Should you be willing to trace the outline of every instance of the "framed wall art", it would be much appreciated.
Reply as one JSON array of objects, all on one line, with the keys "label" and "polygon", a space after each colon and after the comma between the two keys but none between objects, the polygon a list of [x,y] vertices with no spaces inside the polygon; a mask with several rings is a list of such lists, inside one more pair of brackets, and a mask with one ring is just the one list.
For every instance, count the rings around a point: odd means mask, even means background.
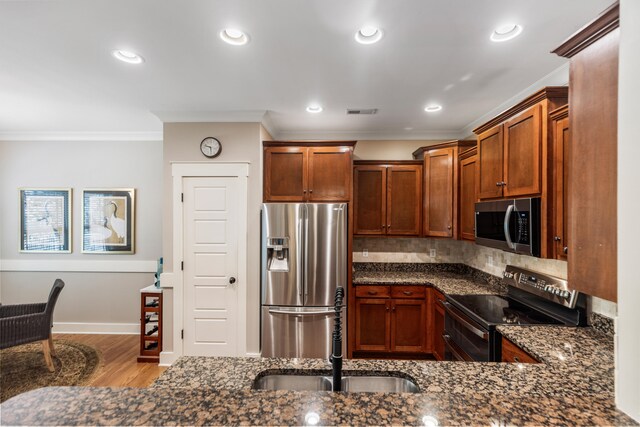
[{"label": "framed wall art", "polygon": [[82,197],[82,215],[83,219],[82,242],[82,252],[100,254],[133,254],[135,250],[135,189],[84,189]]},{"label": "framed wall art", "polygon": [[72,189],[65,189],[19,188],[20,200],[20,252],[27,253],[71,253],[71,235]]}]

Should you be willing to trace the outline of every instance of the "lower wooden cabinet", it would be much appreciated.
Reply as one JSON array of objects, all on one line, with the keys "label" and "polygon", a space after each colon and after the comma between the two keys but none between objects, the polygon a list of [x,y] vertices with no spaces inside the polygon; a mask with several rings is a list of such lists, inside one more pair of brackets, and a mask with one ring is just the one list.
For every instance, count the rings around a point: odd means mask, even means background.
[{"label": "lower wooden cabinet", "polygon": [[440,361],[444,360],[445,348],[445,343],[443,335],[445,328],[445,311],[442,303],[445,301],[444,295],[438,291],[432,288],[431,291],[433,295],[432,302],[433,308],[432,337],[433,341],[432,350],[434,356],[436,360]]},{"label": "lower wooden cabinet", "polygon": [[356,290],[355,309],[355,352],[390,353],[428,353],[430,349],[430,338],[428,334],[428,293],[426,288],[422,286],[357,286]]},{"label": "lower wooden cabinet", "polygon": [[502,340],[502,353],[501,360],[502,362],[519,363],[539,363],[537,360],[509,340],[503,337]]}]

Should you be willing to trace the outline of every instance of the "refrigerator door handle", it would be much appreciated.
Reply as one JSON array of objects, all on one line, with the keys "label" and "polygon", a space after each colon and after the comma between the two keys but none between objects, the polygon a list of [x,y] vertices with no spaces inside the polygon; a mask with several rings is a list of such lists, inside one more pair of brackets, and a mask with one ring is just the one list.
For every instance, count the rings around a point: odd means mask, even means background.
[{"label": "refrigerator door handle", "polygon": [[306,213],[305,205],[300,206],[300,217],[298,221],[298,236],[300,237],[299,248],[300,255],[299,258],[300,262],[298,270],[299,277],[298,282],[300,284],[299,289],[299,295],[301,298],[303,305],[304,303],[304,292],[306,268],[306,251],[305,249],[306,239],[304,223],[305,221],[305,211]]},{"label": "refrigerator door handle", "polygon": [[328,315],[335,314],[335,309],[324,310],[320,311],[291,311],[283,309],[269,309],[269,314],[282,314],[296,316],[324,315]]},{"label": "refrigerator door handle", "polygon": [[304,203],[303,208],[303,231],[302,235],[303,241],[303,264],[302,262],[303,270],[303,278],[302,282],[303,290],[303,305],[306,305],[307,301],[308,291],[308,278],[307,276],[309,268],[308,263],[308,256],[309,252],[308,243],[309,224],[308,205]]}]

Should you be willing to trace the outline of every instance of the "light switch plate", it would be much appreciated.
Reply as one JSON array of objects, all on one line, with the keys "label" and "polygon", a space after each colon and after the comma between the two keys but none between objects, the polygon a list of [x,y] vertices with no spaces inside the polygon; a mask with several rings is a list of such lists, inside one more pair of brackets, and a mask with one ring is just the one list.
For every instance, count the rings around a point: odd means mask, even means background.
[{"label": "light switch plate", "polygon": [[368,249],[363,249],[362,254],[363,257],[368,257]]},{"label": "light switch plate", "polygon": [[430,249],[429,251],[429,255],[431,258],[435,258],[436,256],[436,249]]}]

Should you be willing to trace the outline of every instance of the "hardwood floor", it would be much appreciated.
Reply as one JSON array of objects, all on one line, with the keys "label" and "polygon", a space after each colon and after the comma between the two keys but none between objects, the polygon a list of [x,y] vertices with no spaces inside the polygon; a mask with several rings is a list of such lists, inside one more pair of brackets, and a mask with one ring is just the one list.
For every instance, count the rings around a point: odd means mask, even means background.
[{"label": "hardwood floor", "polygon": [[71,340],[95,347],[102,353],[102,363],[97,374],[87,386],[135,387],[145,387],[152,383],[166,368],[152,363],[137,363],[137,358],[139,347],[139,337],[135,335],[97,335],[75,334],[54,334],[52,338]]}]

